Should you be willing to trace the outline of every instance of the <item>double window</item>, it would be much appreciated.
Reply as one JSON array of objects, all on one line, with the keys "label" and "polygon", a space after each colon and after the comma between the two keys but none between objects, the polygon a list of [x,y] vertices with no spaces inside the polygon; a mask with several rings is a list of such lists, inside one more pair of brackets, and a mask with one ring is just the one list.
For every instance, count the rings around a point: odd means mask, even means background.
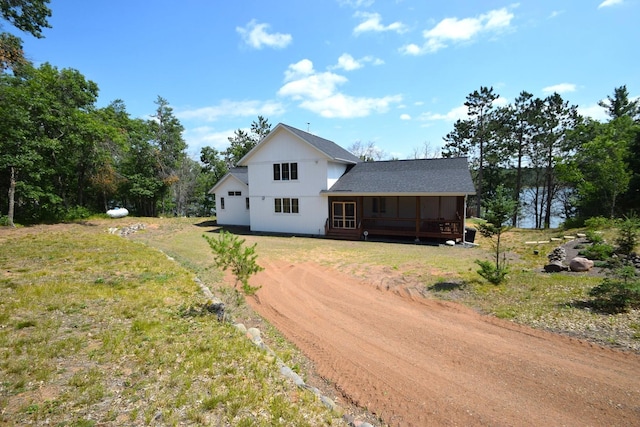
[{"label": "double window", "polygon": [[273,166],[273,178],[275,181],[279,181],[298,180],[298,172],[297,163],[274,163]]},{"label": "double window", "polygon": [[241,196],[242,194],[242,192],[240,191],[228,191],[228,196]]},{"label": "double window", "polygon": [[274,198],[274,209],[275,213],[288,213],[299,214],[299,198]]}]

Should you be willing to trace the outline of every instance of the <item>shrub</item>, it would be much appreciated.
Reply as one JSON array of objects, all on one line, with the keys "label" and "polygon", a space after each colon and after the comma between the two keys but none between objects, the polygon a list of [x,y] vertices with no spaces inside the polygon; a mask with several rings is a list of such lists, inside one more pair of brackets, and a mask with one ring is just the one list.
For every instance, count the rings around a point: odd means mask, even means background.
[{"label": "shrub", "polygon": [[255,251],[256,244],[249,246],[244,246],[245,240],[222,230],[218,239],[213,239],[206,236],[203,236],[208,242],[215,255],[215,263],[216,267],[226,270],[230,268],[236,279],[236,285],[241,282],[243,291],[247,295],[253,295],[261,287],[253,287],[249,285],[248,281],[251,276],[256,273],[264,269],[256,263],[257,255]]},{"label": "shrub", "polygon": [[578,252],[580,255],[585,257],[591,260],[600,260],[604,261],[610,259],[614,252],[614,248],[612,245],[604,243],[596,243],[598,244],[593,244],[584,249]]},{"label": "shrub", "polygon": [[591,289],[589,295],[595,299],[591,303],[597,308],[603,311],[613,313],[624,312],[631,308],[640,308],[640,278],[637,274],[634,266],[630,264],[625,264],[614,269],[610,277],[603,280],[602,283]]},{"label": "shrub", "polygon": [[612,226],[612,220],[599,216],[597,217],[593,217],[585,220],[584,223],[588,230],[598,230]]},{"label": "shrub", "polygon": [[624,218],[625,219],[618,223],[618,236],[616,239],[617,248],[616,253],[627,256],[634,252],[634,250],[638,243],[638,230],[640,227],[640,222],[636,216],[632,215]]},{"label": "shrub", "polygon": [[604,243],[604,238],[602,234],[597,232],[593,230],[587,230],[586,233],[585,232],[587,240],[593,244],[597,244]]},{"label": "shrub", "polygon": [[505,280],[508,273],[508,267],[506,264],[506,259],[503,258],[503,262],[500,263],[497,268],[493,262],[480,260],[475,260],[475,263],[480,266],[480,270],[477,271],[478,274],[490,283],[495,285],[499,285]]}]

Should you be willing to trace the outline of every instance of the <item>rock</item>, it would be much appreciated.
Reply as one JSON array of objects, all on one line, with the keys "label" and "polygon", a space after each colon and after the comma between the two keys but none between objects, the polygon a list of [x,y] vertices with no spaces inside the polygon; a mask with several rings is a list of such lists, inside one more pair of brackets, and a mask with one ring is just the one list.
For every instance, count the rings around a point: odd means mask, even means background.
[{"label": "rock", "polygon": [[547,255],[548,258],[550,263],[557,262],[562,263],[566,258],[566,250],[561,246],[554,248],[551,253]]},{"label": "rock", "polygon": [[583,257],[575,257],[570,261],[569,266],[570,270],[574,272],[583,272],[588,271],[592,269],[594,265],[593,261]]},{"label": "rock", "polygon": [[455,246],[455,241],[451,240],[447,240],[445,243],[445,245],[450,246]]},{"label": "rock", "polygon": [[259,329],[255,328],[248,328],[246,334],[248,338],[252,340],[258,338],[260,338],[261,335]]},{"label": "rock", "polygon": [[564,265],[559,261],[554,261],[556,260],[552,261],[548,264],[544,266],[544,271],[550,273],[566,271],[570,270],[568,269],[570,268]]}]

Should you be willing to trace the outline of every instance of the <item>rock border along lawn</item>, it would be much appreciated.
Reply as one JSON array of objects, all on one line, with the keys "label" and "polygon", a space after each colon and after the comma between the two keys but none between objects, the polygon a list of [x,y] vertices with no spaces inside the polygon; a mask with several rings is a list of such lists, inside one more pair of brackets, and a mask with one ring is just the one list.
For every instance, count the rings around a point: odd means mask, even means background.
[{"label": "rock border along lawn", "polygon": [[[342,418],[349,426],[356,427],[375,427],[371,424],[357,419],[355,417],[345,413],[343,409],[330,398],[322,394],[318,388],[306,384],[304,380],[281,360],[272,349],[265,344],[262,339],[260,330],[257,328],[247,328],[243,323],[235,323],[225,315],[225,307],[224,302],[215,296],[204,282],[196,276],[193,280],[197,283],[207,302],[205,306],[207,310],[217,315],[217,320],[233,323],[234,327],[248,338],[255,345],[266,352],[275,359],[279,370],[280,374],[292,381],[300,388],[313,393],[328,409],[337,414],[342,414]],[[119,234],[120,236],[125,237],[132,233],[145,228],[144,224],[136,224],[132,226],[125,227],[118,233],[118,228],[111,228],[108,230],[110,234]],[[160,250],[168,260],[175,262],[175,259]]]}]

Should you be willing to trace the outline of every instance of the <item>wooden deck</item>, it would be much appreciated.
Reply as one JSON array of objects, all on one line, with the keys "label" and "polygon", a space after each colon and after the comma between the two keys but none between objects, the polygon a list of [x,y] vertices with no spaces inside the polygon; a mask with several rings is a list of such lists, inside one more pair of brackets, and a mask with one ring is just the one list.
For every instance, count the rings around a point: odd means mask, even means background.
[{"label": "wooden deck", "polygon": [[357,240],[362,239],[366,230],[368,236],[375,237],[410,237],[418,239],[453,240],[459,240],[464,238],[464,229],[463,222],[459,220],[432,219],[428,220],[404,219],[396,219],[364,218],[357,228],[347,229],[326,227],[326,235],[331,238]]}]

